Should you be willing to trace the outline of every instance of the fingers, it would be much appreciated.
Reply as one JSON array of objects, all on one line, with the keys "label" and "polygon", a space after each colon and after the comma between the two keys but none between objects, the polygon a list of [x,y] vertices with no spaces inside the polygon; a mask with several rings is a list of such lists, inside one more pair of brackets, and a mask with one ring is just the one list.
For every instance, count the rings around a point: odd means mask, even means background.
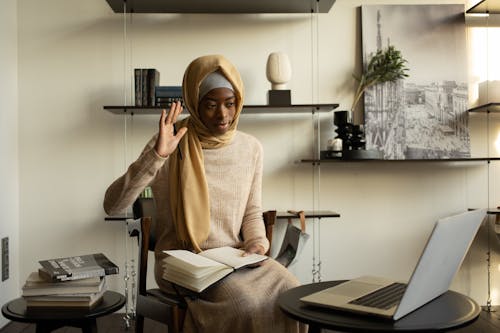
[{"label": "fingers", "polygon": [[163,124],[164,126],[166,119],[166,111],[164,108],[161,113],[159,124],[160,126],[160,130],[162,127]]},{"label": "fingers", "polygon": [[242,256],[247,256],[255,253],[263,255],[265,253],[264,248],[260,245],[252,245],[252,246],[245,250],[245,251]]},{"label": "fingers", "polygon": [[164,118],[165,123],[168,124],[175,123],[177,120],[178,115],[182,112],[183,109],[180,101],[176,101],[171,104],[170,109],[166,118],[165,120]]}]

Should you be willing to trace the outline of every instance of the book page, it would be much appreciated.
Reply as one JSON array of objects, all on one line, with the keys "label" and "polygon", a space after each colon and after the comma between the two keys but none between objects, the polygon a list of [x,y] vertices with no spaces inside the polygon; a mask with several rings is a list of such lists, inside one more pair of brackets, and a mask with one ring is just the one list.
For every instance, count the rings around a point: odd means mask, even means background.
[{"label": "book page", "polygon": [[208,258],[191,252],[186,250],[169,250],[163,252],[167,254],[177,258],[190,264],[197,267],[201,267],[220,266],[221,264]]},{"label": "book page", "polygon": [[232,267],[236,269],[249,265],[260,262],[267,259],[269,257],[262,255],[256,254],[252,254],[247,256],[243,256],[244,252],[243,250],[238,249],[230,247],[222,247],[220,248],[215,248],[203,251],[199,253],[199,255],[227,265]]}]

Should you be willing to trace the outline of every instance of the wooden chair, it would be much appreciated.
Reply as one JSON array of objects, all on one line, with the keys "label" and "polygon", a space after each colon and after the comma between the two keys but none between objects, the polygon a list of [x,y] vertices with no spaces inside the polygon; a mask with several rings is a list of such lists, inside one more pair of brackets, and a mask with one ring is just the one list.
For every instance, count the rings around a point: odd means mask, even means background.
[{"label": "wooden chair", "polygon": [[[149,251],[154,251],[156,239],[155,213],[154,200],[151,198],[138,198],[134,203],[133,208],[135,222],[129,224],[129,234],[132,236],[137,236],[139,241],[138,280],[136,303],[136,312],[135,333],[142,333],[144,329],[144,319],[148,318],[166,324],[168,328],[168,332],[178,333],[182,331],[187,305],[182,297],[175,294],[168,294],[157,288],[147,290],[146,285],[148,265],[148,255]],[[266,231],[266,235],[271,243],[273,227],[276,220],[276,211],[266,211],[263,215]]]}]

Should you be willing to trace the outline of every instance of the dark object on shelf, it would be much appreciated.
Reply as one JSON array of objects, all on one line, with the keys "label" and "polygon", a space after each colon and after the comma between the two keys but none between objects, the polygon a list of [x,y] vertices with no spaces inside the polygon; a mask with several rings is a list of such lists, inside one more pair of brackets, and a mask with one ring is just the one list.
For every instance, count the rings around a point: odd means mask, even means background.
[{"label": "dark object on shelf", "polygon": [[160,75],[159,71],[153,68],[134,68],[134,83],[135,101],[135,105],[138,106],[148,107],[155,106],[155,88],[159,85]]},{"label": "dark object on shelf", "polygon": [[342,150],[350,150],[352,147],[352,142],[351,142],[353,131],[353,125],[349,122],[348,115],[348,111],[334,111],[334,117],[333,124],[337,127],[335,131],[338,135],[334,138],[342,140]]},{"label": "dark object on shelf", "polygon": [[[307,1],[301,0],[275,0],[271,1],[267,0],[212,0],[208,1],[204,0],[172,0],[168,1],[160,0],[142,0],[138,1],[126,2],[126,12],[143,13],[309,13],[313,12],[328,13],[336,0]],[[106,0],[109,5],[115,13],[124,13],[124,0]]]},{"label": "dark object on shelf", "polygon": [[157,98],[174,97],[178,97],[182,98],[182,86],[157,86],[155,90],[155,97]]},{"label": "dark object on shelf", "polygon": [[155,89],[155,106],[166,107],[170,107],[173,102],[180,101],[183,106],[184,106],[182,95],[182,86],[156,86]]},{"label": "dark object on shelf", "polygon": [[269,90],[268,93],[268,104],[271,106],[290,106],[291,104],[291,91],[289,90]]},{"label": "dark object on shelf", "polygon": [[346,150],[341,152],[330,150],[325,150],[320,152],[320,158],[323,160],[333,159],[342,160],[383,160],[383,154],[379,151],[373,150],[369,150],[359,149],[357,150]]},{"label": "dark object on shelf", "polygon": [[349,122],[348,111],[335,111],[334,114],[334,118],[333,122],[336,127],[337,136],[334,138],[342,140],[342,152],[354,150],[363,150],[366,146],[366,142],[364,136],[364,131],[362,125],[355,125]]},{"label": "dark object on shelf", "polygon": [[364,150],[366,147],[366,142],[364,136],[364,130],[362,125],[353,125],[352,127],[351,148],[353,150]]},{"label": "dark object on shelf", "polygon": [[342,153],[341,151],[329,150],[325,150],[320,152],[320,156],[321,160],[328,159],[339,159],[342,157]]},{"label": "dark object on shelf", "polygon": [[359,149],[357,150],[350,150],[344,151],[342,152],[342,156],[341,158],[346,160],[359,159],[368,159],[379,160],[383,159],[383,156],[382,152],[374,150],[369,150]]}]

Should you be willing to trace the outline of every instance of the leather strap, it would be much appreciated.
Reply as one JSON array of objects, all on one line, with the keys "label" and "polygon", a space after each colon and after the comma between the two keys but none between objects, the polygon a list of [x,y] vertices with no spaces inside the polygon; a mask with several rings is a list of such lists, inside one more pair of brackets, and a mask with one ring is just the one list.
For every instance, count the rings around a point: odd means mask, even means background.
[{"label": "leather strap", "polygon": [[[301,226],[301,232],[303,233],[307,232],[306,231],[305,214],[304,211],[287,210],[289,211],[286,211],[291,214],[295,215],[299,218]],[[288,218],[288,223],[290,223],[291,225],[292,222],[291,218]]]}]

